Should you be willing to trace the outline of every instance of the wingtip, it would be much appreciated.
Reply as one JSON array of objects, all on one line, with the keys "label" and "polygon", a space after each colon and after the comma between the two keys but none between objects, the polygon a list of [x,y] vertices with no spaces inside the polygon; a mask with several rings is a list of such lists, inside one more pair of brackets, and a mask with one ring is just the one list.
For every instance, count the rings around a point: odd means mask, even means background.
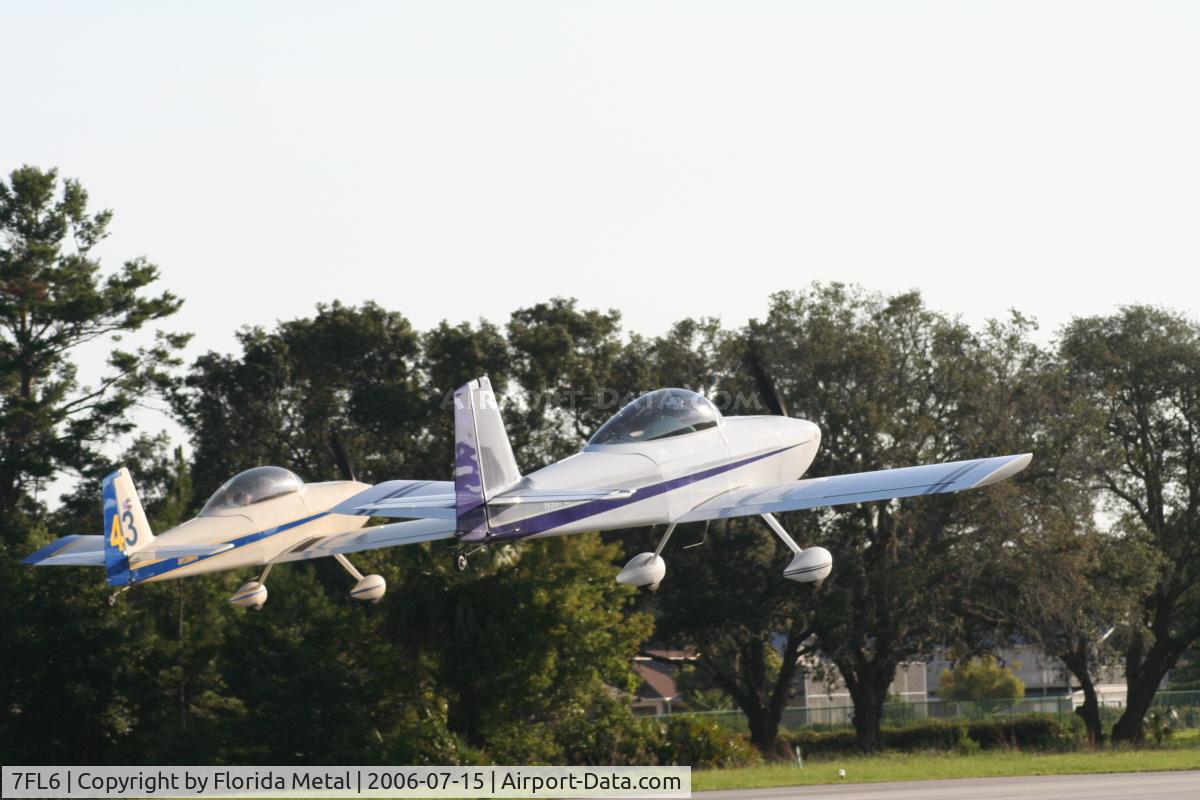
[{"label": "wingtip", "polygon": [[975,484],[973,488],[983,487],[1009,478],[1023,470],[1031,463],[1033,457],[1032,453],[1025,453],[1012,456],[999,457],[1006,460],[996,469]]}]

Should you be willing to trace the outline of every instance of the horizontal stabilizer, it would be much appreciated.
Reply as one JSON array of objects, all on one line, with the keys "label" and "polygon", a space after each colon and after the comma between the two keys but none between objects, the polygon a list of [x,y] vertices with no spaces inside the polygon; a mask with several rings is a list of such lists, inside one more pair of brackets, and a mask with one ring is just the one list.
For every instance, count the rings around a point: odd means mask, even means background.
[{"label": "horizontal stabilizer", "polygon": [[386,500],[375,503],[369,503],[358,507],[356,511],[357,515],[415,519],[455,519],[454,494],[404,500]]},{"label": "horizontal stabilizer", "polygon": [[520,489],[503,493],[490,500],[488,505],[511,505],[545,503],[565,503],[604,500],[612,500],[630,498],[635,492],[631,489],[606,489],[586,491],[580,491],[545,489]]},{"label": "horizontal stabilizer", "polygon": [[734,488],[704,502],[674,522],[687,522],[791,511],[934,494],[949,493],[986,486],[1012,476],[1026,467],[1032,459],[1032,454],[1021,454],[801,480],[778,485]]},{"label": "horizontal stabilizer", "polygon": [[354,495],[330,509],[330,513],[357,516],[370,516],[417,519],[455,519],[454,507],[455,499],[453,482],[446,481],[393,480],[381,483]]},{"label": "horizontal stabilizer", "polygon": [[101,535],[68,535],[51,542],[23,559],[22,564],[38,566],[104,566],[105,562],[103,538]]}]

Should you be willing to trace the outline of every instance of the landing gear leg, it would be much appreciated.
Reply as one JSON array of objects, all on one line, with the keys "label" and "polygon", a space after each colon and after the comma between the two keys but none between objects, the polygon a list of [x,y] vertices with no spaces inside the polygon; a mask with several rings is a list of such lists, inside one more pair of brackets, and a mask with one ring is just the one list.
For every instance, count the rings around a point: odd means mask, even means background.
[{"label": "landing gear leg", "polygon": [[129,589],[128,585],[122,587],[111,593],[107,600],[109,607],[115,606],[118,596]]},{"label": "landing gear leg", "polygon": [[798,555],[803,552],[790,535],[771,513],[764,513],[761,516],[774,533],[775,533],[794,555]]},{"label": "landing gear leg", "polygon": [[338,553],[334,555],[335,560],[354,578],[358,581],[363,581],[363,576],[343,554]]},{"label": "landing gear leg", "polygon": [[784,571],[784,577],[798,582],[815,583],[818,588],[831,571],[832,565],[832,557],[826,549],[821,547],[800,548],[793,539],[770,512],[760,515],[771,529],[794,555],[792,560]]},{"label": "landing gear leg", "polygon": [[667,543],[675,529],[677,523],[670,523],[666,529],[654,552],[654,556],[660,556]]}]

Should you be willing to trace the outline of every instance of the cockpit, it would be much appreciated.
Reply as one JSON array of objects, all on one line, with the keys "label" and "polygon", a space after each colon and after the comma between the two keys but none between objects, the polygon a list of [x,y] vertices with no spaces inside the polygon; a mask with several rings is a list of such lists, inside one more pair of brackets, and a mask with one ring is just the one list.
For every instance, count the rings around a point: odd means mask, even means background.
[{"label": "cockpit", "polygon": [[684,389],[672,388],[658,390],[644,395],[629,403],[603,425],[589,441],[588,445],[627,444],[659,440],[717,427],[721,417],[715,406],[702,395]]},{"label": "cockpit", "polygon": [[299,492],[303,486],[303,482],[293,473],[287,469],[271,466],[261,466],[244,471],[233,477],[220,487],[208,501],[200,512],[201,517],[219,511],[241,508],[285,495]]}]

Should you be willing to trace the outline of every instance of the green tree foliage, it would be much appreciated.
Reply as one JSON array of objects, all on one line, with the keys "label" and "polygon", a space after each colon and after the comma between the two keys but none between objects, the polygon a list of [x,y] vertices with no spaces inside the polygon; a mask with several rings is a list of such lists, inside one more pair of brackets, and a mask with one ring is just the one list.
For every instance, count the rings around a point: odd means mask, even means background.
[{"label": "green tree foliage", "polygon": [[[811,475],[867,471],[1029,449],[1029,419],[1023,399],[1030,396],[1028,323],[1021,317],[974,332],[959,320],[929,310],[916,292],[884,297],[835,284],[775,296],[768,318],[747,331],[794,414],[819,423],[824,436]],[[836,570],[822,588],[803,600],[804,594],[793,589],[790,631],[810,627],[823,656],[836,667],[854,702],[854,722],[861,748],[878,747],[882,708],[897,666],[958,635],[964,586],[959,578],[986,549],[1001,543],[1019,484],[1010,482],[987,492],[923,498],[785,516],[784,523],[801,543],[818,541],[832,551]]]},{"label": "green tree foliage", "polygon": [[507,328],[513,377],[521,387],[520,403],[512,410],[514,447],[523,466],[534,467],[571,454],[615,411],[643,389],[637,349],[623,343],[618,311],[579,310],[574,299],[557,298],[513,312]]},{"label": "green tree foliage", "polygon": [[1025,685],[1008,666],[1001,664],[994,656],[987,655],[960,661],[950,669],[943,670],[939,678],[939,695],[942,699],[973,701],[995,699],[1022,698],[1025,692]]},{"label": "green tree foliage", "polygon": [[492,574],[457,583],[452,594],[440,603],[441,658],[440,683],[447,691],[451,709],[451,727],[475,745],[501,740],[525,725],[551,725],[583,710],[610,685],[630,691],[636,687],[630,665],[641,643],[651,634],[652,620],[645,614],[626,615],[633,591],[612,581],[611,563],[618,552],[616,546],[602,544],[597,535],[587,535],[536,543],[519,548],[510,562],[499,566]]},{"label": "green tree foliage", "polygon": [[114,348],[107,357],[107,372],[92,386],[80,387],[73,357],[80,345],[113,339],[173,314],[182,302],[167,291],[154,297],[145,291],[158,277],[158,268],[144,259],[131,260],[105,277],[91,250],[105,237],[112,214],[108,211],[89,213],[87,193],[76,180],[59,180],[57,171],[26,166],[13,170],[7,181],[0,180],[0,450],[0,510],[8,536],[17,537],[12,517],[34,481],[49,478],[62,469],[85,473],[103,459],[98,448],[129,429],[127,410],[151,387],[162,388],[168,378],[164,370],[176,363],[174,353],[187,337],[161,334],[154,345],[132,349]]},{"label": "green tree foliage", "polygon": [[421,339],[404,317],[369,303],[357,308],[335,304],[319,307],[315,317],[281,323],[273,332],[258,328],[243,329],[237,336],[243,353],[239,356],[208,353],[196,360],[183,387],[174,397],[174,408],[192,436],[196,482],[201,495],[208,495],[230,476],[252,466],[275,463],[288,466],[307,481],[338,477],[329,437],[335,430],[344,438],[363,480],[442,472],[446,462],[429,462],[420,436],[425,422],[437,408],[426,401],[418,372]]},{"label": "green tree foliage", "polygon": [[1095,481],[1121,519],[1119,532],[1132,546],[1130,552],[1148,551],[1157,574],[1151,585],[1139,594],[1136,612],[1131,614],[1124,663],[1128,685],[1127,708],[1112,730],[1113,740],[1139,741],[1144,737],[1143,721],[1161,681],[1200,634],[1200,438],[1200,327],[1193,321],[1161,309],[1133,305],[1111,316],[1076,319],[1063,333],[1059,352],[1070,373],[1073,388],[1103,414],[1103,437],[1095,455]]}]

